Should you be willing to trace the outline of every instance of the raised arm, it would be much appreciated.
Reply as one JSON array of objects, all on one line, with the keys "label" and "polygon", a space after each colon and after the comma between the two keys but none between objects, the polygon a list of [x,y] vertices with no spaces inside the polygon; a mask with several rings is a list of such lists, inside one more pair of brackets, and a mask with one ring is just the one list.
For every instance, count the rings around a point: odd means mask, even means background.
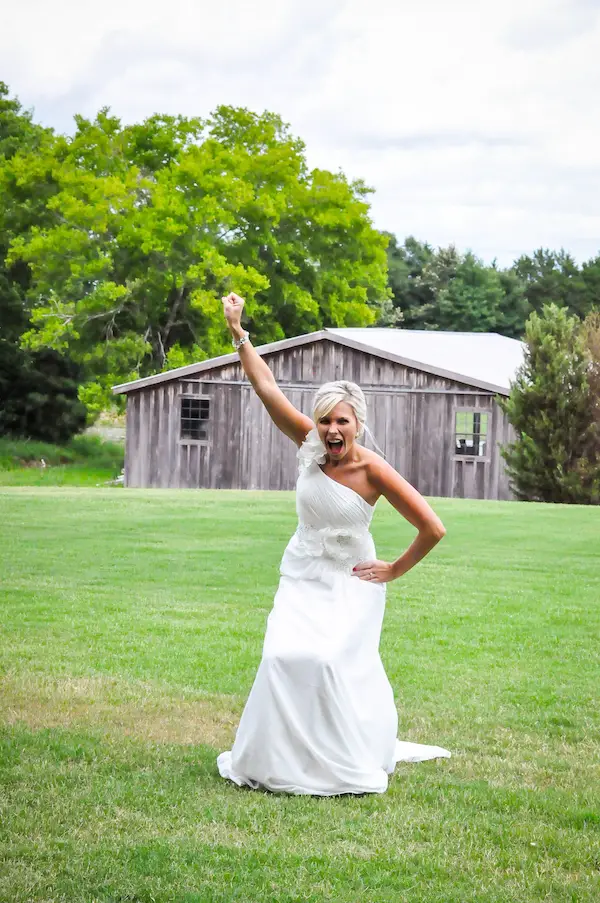
[{"label": "raised arm", "polygon": [[[296,409],[279,388],[269,367],[252,345],[248,338],[238,349],[241,364],[248,378],[276,426],[300,447],[307,434],[314,426],[310,418]],[[232,293],[223,299],[224,312],[233,340],[238,341],[247,334],[241,325],[241,315],[245,301],[236,294]]]}]

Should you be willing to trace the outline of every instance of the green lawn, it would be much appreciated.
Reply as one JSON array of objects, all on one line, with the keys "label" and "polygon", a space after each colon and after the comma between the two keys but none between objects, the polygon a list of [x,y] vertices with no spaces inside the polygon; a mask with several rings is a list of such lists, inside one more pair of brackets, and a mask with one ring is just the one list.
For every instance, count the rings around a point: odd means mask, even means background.
[{"label": "green lawn", "polygon": [[[296,521],[292,494],[21,487],[0,489],[1,711],[3,724],[0,757],[0,901],[60,903],[226,903],[230,901],[471,903],[596,902],[600,897],[600,713],[598,708],[600,609],[600,510],[591,508],[439,500],[434,503],[449,533],[431,557],[390,588],[381,652],[398,701],[402,738],[441,744],[453,750],[453,759],[398,767],[386,795],[335,799],[287,798],[237,789],[218,778],[214,755],[228,746],[259,660],[265,621],[277,582],[277,562]],[[413,533],[387,505],[378,507],[373,529],[381,557],[396,555]]]},{"label": "green lawn", "polygon": [[123,468],[124,458],[124,444],[104,441],[98,436],[83,434],[75,437],[67,445],[57,446],[44,442],[12,437],[0,436],[0,487],[7,486],[99,486],[113,484]]}]

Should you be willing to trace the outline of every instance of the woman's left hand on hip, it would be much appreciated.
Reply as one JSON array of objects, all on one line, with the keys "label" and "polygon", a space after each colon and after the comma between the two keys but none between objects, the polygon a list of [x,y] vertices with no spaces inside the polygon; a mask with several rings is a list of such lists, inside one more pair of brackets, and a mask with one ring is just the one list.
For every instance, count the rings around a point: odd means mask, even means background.
[{"label": "woman's left hand on hip", "polygon": [[373,560],[375,561],[361,562],[353,568],[352,574],[362,580],[367,582],[380,584],[389,582],[394,579],[391,563],[379,560]]}]

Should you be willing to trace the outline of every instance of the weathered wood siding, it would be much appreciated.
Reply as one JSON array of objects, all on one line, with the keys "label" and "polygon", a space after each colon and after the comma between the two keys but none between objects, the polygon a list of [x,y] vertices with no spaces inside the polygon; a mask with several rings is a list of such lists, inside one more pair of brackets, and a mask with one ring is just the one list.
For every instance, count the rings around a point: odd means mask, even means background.
[{"label": "weathered wood siding", "polygon": [[[317,341],[263,356],[278,382],[304,383],[315,388],[329,380],[348,379],[364,387],[369,385],[375,388],[386,385],[395,387],[420,388],[446,388],[469,389],[465,384],[429,374],[419,369],[406,367],[364,352],[353,349],[328,341]],[[202,379],[218,378],[219,380],[238,381],[245,379],[241,363],[236,362],[202,374]]]},{"label": "weathered wood siding", "polygon": [[[361,384],[368,399],[368,425],[390,463],[424,495],[506,499],[512,497],[498,447],[511,439],[510,426],[492,394],[327,341],[320,341],[264,356],[280,385],[295,406],[309,414],[315,389],[325,381],[345,378]],[[201,373],[201,379],[187,378],[170,381],[129,393],[127,411],[125,484],[131,486],[209,488],[292,489],[296,478],[296,447],[274,427],[266,411],[245,378],[240,364],[236,363]],[[488,445],[486,457],[474,458],[454,454],[455,410],[471,408],[488,412]],[[203,396],[211,399],[208,442],[180,439],[181,395]]]}]

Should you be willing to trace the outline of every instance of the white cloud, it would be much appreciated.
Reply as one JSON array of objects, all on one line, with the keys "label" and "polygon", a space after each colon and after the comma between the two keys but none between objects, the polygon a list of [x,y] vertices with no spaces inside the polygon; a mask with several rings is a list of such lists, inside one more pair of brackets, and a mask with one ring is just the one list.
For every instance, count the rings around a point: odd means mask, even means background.
[{"label": "white cloud", "polygon": [[26,105],[34,105],[39,120],[67,130],[74,112],[92,115],[105,104],[129,122],[158,111],[204,116],[220,102],[277,111],[307,143],[308,162],[362,178],[377,190],[371,202],[375,224],[403,236],[412,233],[434,244],[454,243],[505,263],[541,245],[565,247],[582,259],[600,251],[600,3],[596,0],[426,0],[280,0],[172,1],[166,6],[153,0],[107,0],[100,6],[62,0],[52,3],[20,0],[0,37],[5,79]]}]

